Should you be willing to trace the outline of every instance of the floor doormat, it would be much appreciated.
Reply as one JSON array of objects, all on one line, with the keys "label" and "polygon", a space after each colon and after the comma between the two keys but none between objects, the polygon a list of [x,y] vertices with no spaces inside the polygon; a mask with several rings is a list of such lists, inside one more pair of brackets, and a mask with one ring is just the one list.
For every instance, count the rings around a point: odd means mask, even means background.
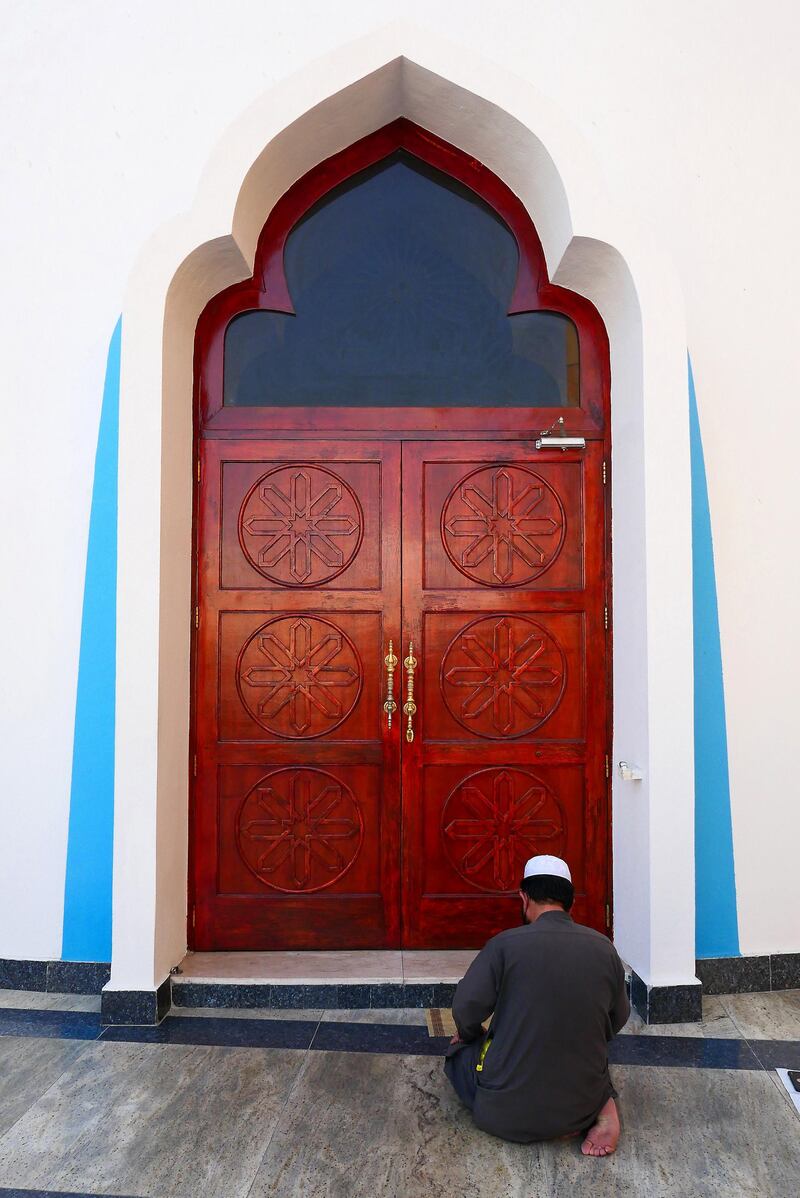
[{"label": "floor doormat", "polygon": [[430,1037],[452,1037],[457,1033],[451,1010],[447,1008],[431,1008],[426,1011],[426,1023]]}]

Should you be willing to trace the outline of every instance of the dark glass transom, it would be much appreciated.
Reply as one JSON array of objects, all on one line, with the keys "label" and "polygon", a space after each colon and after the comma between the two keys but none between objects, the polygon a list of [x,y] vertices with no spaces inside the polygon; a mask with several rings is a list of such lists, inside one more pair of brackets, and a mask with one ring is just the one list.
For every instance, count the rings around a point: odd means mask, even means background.
[{"label": "dark glass transom", "polygon": [[561,407],[579,405],[578,333],[572,321],[563,315],[542,311],[507,315],[519,263],[515,237],[494,211],[466,187],[401,151],[336,188],[308,212],[287,237],[284,269],[296,314],[256,310],[232,318],[225,335],[224,402],[229,406],[445,407]]}]

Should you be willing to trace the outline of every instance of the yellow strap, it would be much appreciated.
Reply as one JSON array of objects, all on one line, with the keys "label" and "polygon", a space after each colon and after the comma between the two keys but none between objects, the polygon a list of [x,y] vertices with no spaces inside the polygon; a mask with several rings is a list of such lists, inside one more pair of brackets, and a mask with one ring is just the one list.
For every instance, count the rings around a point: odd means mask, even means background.
[{"label": "yellow strap", "polygon": [[491,1042],[491,1038],[487,1038],[482,1048],[479,1060],[476,1066],[476,1071],[480,1073],[483,1069],[484,1061]]}]

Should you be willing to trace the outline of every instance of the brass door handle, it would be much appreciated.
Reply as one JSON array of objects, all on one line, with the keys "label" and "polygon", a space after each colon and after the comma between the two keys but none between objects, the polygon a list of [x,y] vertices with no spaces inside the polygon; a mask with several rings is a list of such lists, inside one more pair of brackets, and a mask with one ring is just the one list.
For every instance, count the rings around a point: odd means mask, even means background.
[{"label": "brass door handle", "polygon": [[383,705],[383,709],[387,713],[388,721],[388,728],[391,729],[393,712],[397,710],[397,704],[394,698],[394,676],[396,668],[398,664],[398,658],[393,651],[393,643],[390,638],[388,646],[388,653],[385,658],[385,662],[387,669],[387,697]]},{"label": "brass door handle", "polygon": [[414,681],[415,671],[418,663],[413,654],[413,642],[409,642],[408,655],[403,663],[407,672],[407,698],[402,710],[407,715],[406,740],[410,743],[414,738],[413,717],[416,713],[417,707],[414,698]]}]

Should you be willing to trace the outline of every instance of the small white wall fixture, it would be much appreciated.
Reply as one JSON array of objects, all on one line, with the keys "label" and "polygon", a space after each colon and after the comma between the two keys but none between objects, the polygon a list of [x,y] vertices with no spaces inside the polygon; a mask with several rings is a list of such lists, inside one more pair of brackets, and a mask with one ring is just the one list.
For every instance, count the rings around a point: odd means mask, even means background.
[{"label": "small white wall fixture", "polygon": [[636,760],[645,777],[635,784],[613,779],[614,938],[624,959],[650,985],[694,984],[694,795],[690,473],[685,328],[681,292],[671,263],[652,242],[567,118],[526,82],[502,68],[408,25],[394,25],[337,51],[272,90],[230,127],[210,159],[191,211],[158,231],[142,251],[124,301],[120,407],[117,697],[112,990],[152,990],[185,953],[187,935],[187,898],[192,530],[192,372],[195,322],[211,296],[251,274],[257,237],[274,202],[313,165],[402,115],[480,159],[524,201],[541,237],[551,279],[590,298],[605,321],[611,345],[614,735],[611,761]]}]

